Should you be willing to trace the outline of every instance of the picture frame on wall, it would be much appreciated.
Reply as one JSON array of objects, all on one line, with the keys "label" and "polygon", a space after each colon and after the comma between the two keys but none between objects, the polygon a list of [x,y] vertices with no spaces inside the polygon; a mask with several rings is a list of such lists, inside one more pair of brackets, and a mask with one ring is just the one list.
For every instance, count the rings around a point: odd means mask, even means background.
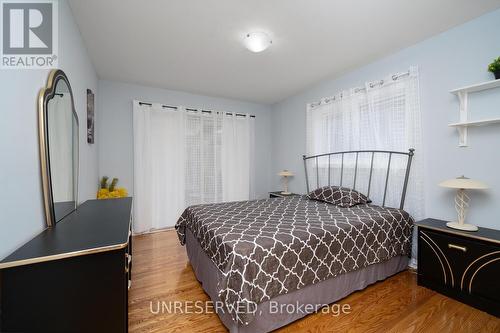
[{"label": "picture frame on wall", "polygon": [[95,98],[94,93],[89,89],[87,89],[87,142],[90,144],[94,144],[95,132],[95,123],[94,125],[95,117],[95,104],[94,106]]}]

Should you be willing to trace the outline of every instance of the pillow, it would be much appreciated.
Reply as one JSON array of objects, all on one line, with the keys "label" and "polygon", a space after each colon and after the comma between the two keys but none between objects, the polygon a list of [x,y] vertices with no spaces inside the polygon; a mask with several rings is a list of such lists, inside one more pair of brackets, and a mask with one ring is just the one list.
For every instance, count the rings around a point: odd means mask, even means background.
[{"label": "pillow", "polygon": [[358,204],[363,204],[370,203],[371,200],[361,193],[353,189],[348,188],[344,187],[334,186],[324,186],[313,191],[309,193],[308,198],[314,200],[316,200],[336,205],[337,206],[345,208],[354,206]]}]

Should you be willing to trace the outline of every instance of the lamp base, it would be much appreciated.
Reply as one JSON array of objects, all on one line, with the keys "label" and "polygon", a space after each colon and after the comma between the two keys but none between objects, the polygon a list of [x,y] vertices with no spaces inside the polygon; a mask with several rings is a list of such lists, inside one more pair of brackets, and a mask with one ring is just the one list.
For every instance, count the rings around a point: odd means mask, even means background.
[{"label": "lamp base", "polygon": [[286,195],[290,195],[293,193],[286,191],[284,191],[279,194]]},{"label": "lamp base", "polygon": [[477,231],[478,229],[478,227],[474,225],[465,223],[463,224],[457,223],[459,222],[448,222],[446,223],[447,227],[449,227],[455,229],[467,231]]}]

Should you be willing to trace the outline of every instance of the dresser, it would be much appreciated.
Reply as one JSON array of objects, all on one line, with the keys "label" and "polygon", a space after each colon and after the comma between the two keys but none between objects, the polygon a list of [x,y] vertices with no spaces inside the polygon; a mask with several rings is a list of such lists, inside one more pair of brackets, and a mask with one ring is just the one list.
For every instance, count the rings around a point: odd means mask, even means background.
[{"label": "dresser", "polygon": [[481,228],[476,232],[462,231],[448,228],[445,221],[433,219],[426,219],[417,223],[418,229],[418,285],[427,287],[496,316],[500,317],[500,230]]},{"label": "dresser", "polygon": [[132,248],[131,235],[131,219],[132,197],[107,200],[88,200],[53,227],[45,230],[0,262],[0,332],[128,332],[128,291],[131,281]]}]

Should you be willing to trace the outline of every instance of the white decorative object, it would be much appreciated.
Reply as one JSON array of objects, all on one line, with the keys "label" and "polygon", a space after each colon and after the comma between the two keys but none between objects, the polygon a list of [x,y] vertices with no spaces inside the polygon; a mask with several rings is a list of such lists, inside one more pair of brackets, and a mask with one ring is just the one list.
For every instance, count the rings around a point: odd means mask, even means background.
[{"label": "white decorative object", "polygon": [[244,42],[245,47],[249,50],[256,53],[261,52],[267,49],[272,43],[272,41],[268,34],[267,34],[263,32],[252,32],[245,35]]},{"label": "white decorative object", "polygon": [[450,91],[452,93],[457,95],[459,99],[459,103],[460,121],[456,123],[449,124],[450,127],[456,127],[459,133],[459,146],[463,147],[467,146],[467,135],[469,126],[479,126],[491,124],[496,123],[500,123],[500,117],[488,119],[472,121],[469,121],[468,98],[469,93],[481,91],[495,88],[500,87],[500,79],[485,82],[457,89]]},{"label": "white decorative object", "polygon": [[288,170],[284,170],[280,172],[279,171],[278,175],[284,178],[284,191],[280,193],[283,195],[291,195],[292,193],[288,191],[288,177],[294,176],[294,174]]},{"label": "white decorative object", "polygon": [[462,176],[457,178],[444,181],[439,184],[439,186],[450,188],[458,189],[457,194],[455,198],[455,206],[458,216],[458,222],[448,222],[447,226],[451,228],[468,231],[477,231],[478,227],[474,225],[465,223],[465,218],[469,204],[470,199],[464,190],[469,189],[486,189],[489,187],[482,182],[470,179],[464,176]]}]

